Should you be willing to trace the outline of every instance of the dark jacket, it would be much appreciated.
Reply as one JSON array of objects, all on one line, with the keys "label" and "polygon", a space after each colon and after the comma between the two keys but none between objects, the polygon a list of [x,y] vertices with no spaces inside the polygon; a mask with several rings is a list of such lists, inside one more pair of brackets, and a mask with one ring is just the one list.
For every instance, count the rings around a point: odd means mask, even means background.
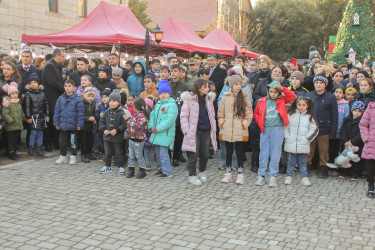
[{"label": "dark jacket", "polygon": [[365,109],[367,109],[369,103],[371,102],[375,102],[375,96],[373,88],[369,93],[364,94],[359,91],[355,94],[354,99],[352,103],[354,103],[356,101],[362,101],[365,105]]},{"label": "dark jacket", "polygon": [[82,73],[78,71],[76,71],[74,72],[69,75],[69,79],[70,79],[74,80],[76,88],[77,86],[78,88],[81,84],[81,80],[80,80],[83,75],[89,75],[92,79],[92,84],[96,82],[96,76],[92,73],[88,71],[86,71]]},{"label": "dark jacket", "polygon": [[309,93],[309,91],[301,85],[299,88],[295,89],[294,88],[291,84],[288,88],[290,90],[295,93],[297,97],[304,96],[306,96],[307,93]]},{"label": "dark jacket", "polygon": [[[118,68],[121,68],[123,72],[122,74],[122,78],[126,83],[129,76],[129,73],[127,69],[119,65],[118,64]],[[110,77],[111,79],[112,75],[112,66],[109,66],[110,72],[109,78]]]},{"label": "dark jacket", "polygon": [[56,103],[54,114],[53,122],[54,126],[59,126],[61,131],[76,131],[78,126],[82,128],[84,126],[85,110],[84,105],[82,99],[78,95],[74,93],[69,96],[65,93],[59,97]]},{"label": "dark jacket", "polygon": [[85,100],[83,100],[84,104],[85,111],[84,118],[84,125],[82,128],[83,131],[91,131],[93,128],[93,122],[88,120],[90,119],[89,118],[95,114],[96,105],[95,101],[89,103]]},{"label": "dark jacket", "polygon": [[44,87],[44,91],[48,101],[50,114],[53,114],[57,100],[64,92],[64,81],[62,77],[62,70],[61,66],[57,64],[57,62],[53,59],[51,59],[44,67],[42,72],[41,83]]},{"label": "dark jacket", "polygon": [[19,89],[20,94],[26,94],[24,93],[28,90],[25,90],[26,84],[27,86],[30,82],[30,78],[32,73],[36,73],[38,76],[40,80],[41,78],[41,71],[33,65],[31,65],[29,66],[29,70],[27,71],[23,68],[23,64],[22,63],[17,65],[18,70],[21,76],[21,84],[20,84],[18,89]]},{"label": "dark jacket", "polygon": [[97,82],[93,83],[93,86],[97,88],[100,92],[100,93],[104,91],[105,88],[109,88],[111,91],[111,92],[115,89],[117,89],[116,84],[112,81],[110,77],[106,78],[108,79],[99,78],[98,77]]},{"label": "dark jacket", "polygon": [[357,118],[358,119],[353,119],[352,115],[349,115],[348,117],[344,119],[341,129],[340,136],[341,143],[343,144],[349,141],[355,146],[359,146],[359,152],[357,153],[360,157],[364,144],[361,137],[360,131],[359,124],[361,120],[361,117]]},{"label": "dark jacket", "polygon": [[43,91],[43,87],[41,84],[38,90],[30,89],[30,85],[26,85],[25,88],[27,91],[25,95],[25,111],[26,119],[32,119],[33,123],[30,125],[32,129],[42,129],[46,128],[46,118],[49,114],[49,107],[47,99],[44,92]]},{"label": "dark jacket", "polygon": [[[216,94],[217,98],[219,96],[224,85],[224,82],[227,76],[227,71],[224,69],[220,68],[220,65],[218,64],[212,73],[209,79],[210,80],[214,82],[216,90]],[[215,101],[214,104],[216,103]]]},{"label": "dark jacket", "polygon": [[117,132],[115,136],[110,135],[112,134],[106,135],[103,134],[103,140],[108,141],[115,143],[122,143],[124,138],[124,133],[127,127],[126,124],[126,120],[123,118],[124,112],[121,108],[115,109],[108,108],[104,113],[104,114],[100,120],[100,122],[99,126],[102,132],[105,130],[111,131],[115,128]]},{"label": "dark jacket", "polygon": [[187,84],[180,80],[177,82],[173,82],[172,78],[170,81],[169,79],[169,85],[172,93],[172,97],[176,99],[177,103],[179,102],[180,98],[180,96],[183,92],[188,91],[189,91],[189,88]]},{"label": "dark jacket", "polygon": [[314,100],[314,109],[319,125],[319,135],[330,135],[330,138],[334,139],[336,136],[338,125],[338,110],[337,101],[334,95],[327,91],[320,95],[316,93],[316,90],[311,92],[307,93],[306,97]]},{"label": "dark jacket", "polygon": [[[0,130],[4,130],[6,126],[6,124],[7,124],[5,119],[1,113],[0,114],[0,126],[3,128]],[[0,137],[1,139],[1,134],[3,133],[0,133]]]},{"label": "dark jacket", "polygon": [[96,110],[94,115],[97,121],[101,120],[100,119],[100,114],[105,111],[109,108],[109,107],[108,103],[107,105],[105,105],[102,103],[100,103],[97,108],[97,110]]},{"label": "dark jacket", "polygon": [[269,77],[270,73],[271,72],[269,68],[265,68],[267,69],[260,70],[253,75],[251,80],[250,83],[254,85],[254,90],[255,88],[261,80],[265,79]]},{"label": "dark jacket", "polygon": [[[259,82],[254,90],[253,97],[253,99],[254,101],[267,96],[268,91],[267,90],[267,85],[271,83],[273,81],[271,78],[271,76],[266,77],[268,78],[263,79]],[[289,87],[290,84],[288,80],[285,80],[279,84],[284,87]]]}]

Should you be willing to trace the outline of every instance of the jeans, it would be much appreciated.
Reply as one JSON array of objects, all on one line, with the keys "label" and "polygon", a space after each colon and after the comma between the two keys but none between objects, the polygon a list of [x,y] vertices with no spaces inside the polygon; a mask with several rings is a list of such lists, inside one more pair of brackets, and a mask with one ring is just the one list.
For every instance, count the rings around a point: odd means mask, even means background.
[{"label": "jeans", "polygon": [[155,154],[155,150],[154,146],[148,147],[145,146],[144,149],[144,153],[145,165],[147,166],[151,166],[150,155],[150,154],[152,150]]},{"label": "jeans", "polygon": [[[225,141],[220,141],[221,155],[221,157],[220,166],[226,166],[226,152]],[[232,156],[232,162],[231,166],[237,166],[237,158],[236,151],[234,148]]]},{"label": "jeans", "polygon": [[246,142],[238,141],[236,142],[225,142],[225,144],[226,150],[228,154],[226,156],[226,167],[231,166],[232,160],[232,156],[235,148],[238,161],[238,168],[243,167],[243,165],[245,153]]},{"label": "jeans", "polygon": [[32,129],[30,133],[29,145],[30,147],[34,147],[35,145],[35,141],[37,138],[37,147],[41,147],[43,143],[43,130]]},{"label": "jeans", "polygon": [[138,161],[138,165],[140,168],[144,168],[145,166],[145,162],[143,154],[144,144],[144,140],[140,142],[129,139],[129,155],[128,166],[131,167],[135,167],[136,161],[137,160]]},{"label": "jeans", "polygon": [[169,152],[168,153],[169,148],[165,146],[163,146],[155,145],[155,149],[157,164],[157,166],[161,166],[162,168],[162,172],[167,175],[172,175],[172,169],[170,161]]},{"label": "jeans", "polygon": [[123,167],[124,165],[122,146],[122,144],[120,143],[114,143],[106,140],[104,141],[105,157],[105,165],[108,167],[112,166],[111,165],[112,156],[114,155],[115,159],[115,161],[119,167]]},{"label": "jeans", "polygon": [[267,167],[269,163],[269,177],[276,177],[278,173],[279,169],[279,165],[284,137],[284,129],[281,125],[276,127],[265,127],[263,132],[260,136],[260,147],[259,164],[258,175],[263,176],[267,175]]},{"label": "jeans", "polygon": [[210,136],[210,132],[209,130],[207,131],[197,130],[196,135],[196,152],[188,152],[188,162],[189,176],[196,176],[196,164],[198,156],[199,154],[199,172],[205,172],[207,165],[207,164],[209,157]]},{"label": "jeans", "polygon": [[92,149],[93,143],[93,137],[92,130],[88,131],[84,131],[82,130],[80,131],[81,147],[81,155],[85,155],[90,154]]},{"label": "jeans", "polygon": [[59,137],[60,151],[60,155],[62,156],[66,156],[67,150],[68,140],[70,140],[71,148],[71,155],[76,156],[77,154],[77,136],[76,131],[59,131]]},{"label": "jeans", "polygon": [[297,162],[298,160],[299,169],[301,178],[305,178],[308,177],[307,168],[307,158],[308,154],[297,154],[289,153],[288,163],[287,168],[287,176],[293,177],[294,175],[294,170]]}]

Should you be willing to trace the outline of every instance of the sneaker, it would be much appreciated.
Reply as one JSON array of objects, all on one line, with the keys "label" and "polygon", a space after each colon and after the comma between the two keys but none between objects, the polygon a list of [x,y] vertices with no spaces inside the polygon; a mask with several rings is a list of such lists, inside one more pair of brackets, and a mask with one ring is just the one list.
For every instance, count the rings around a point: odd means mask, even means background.
[{"label": "sneaker", "polygon": [[358,181],[359,179],[358,175],[353,175],[351,179],[351,181]]},{"label": "sneaker", "polygon": [[256,186],[263,186],[265,182],[264,179],[264,177],[262,176],[258,176],[257,181],[255,183]]},{"label": "sneaker", "polygon": [[71,155],[70,158],[69,164],[71,165],[75,165],[77,163],[76,156]]},{"label": "sneaker", "polygon": [[124,167],[119,167],[118,170],[118,174],[123,175],[125,174],[125,170]]},{"label": "sneaker", "polygon": [[226,171],[224,178],[222,180],[223,183],[229,183],[232,177],[232,174],[227,172]]},{"label": "sneaker", "polygon": [[236,184],[241,185],[245,184],[244,183],[244,174],[238,174],[237,177]]},{"label": "sneaker", "polygon": [[161,170],[158,170],[155,174],[155,175],[159,175],[163,174]]},{"label": "sneaker", "polygon": [[219,165],[218,170],[225,170],[227,168],[224,166]]},{"label": "sneaker", "polygon": [[162,178],[167,177],[173,177],[173,175],[168,175],[164,173],[163,172],[160,176],[159,174],[159,177],[164,177]]},{"label": "sneaker", "polygon": [[189,182],[194,185],[199,186],[203,185],[202,184],[202,182],[195,176],[190,176],[189,178]]},{"label": "sneaker", "polygon": [[148,171],[150,171],[152,169],[151,166],[145,166],[145,170]]},{"label": "sneaker", "polygon": [[200,181],[203,183],[206,183],[207,181],[207,177],[205,172],[201,172],[199,173],[200,177]]},{"label": "sneaker", "polygon": [[101,174],[112,172],[111,167],[104,166],[103,168],[102,166],[102,169],[100,171]]},{"label": "sneaker", "polygon": [[311,186],[311,183],[307,177],[303,178],[302,177],[301,183],[305,186]]},{"label": "sneaker", "polygon": [[287,185],[291,185],[292,183],[292,179],[294,179],[290,176],[287,176],[285,179],[284,184]]},{"label": "sneaker", "polygon": [[269,181],[269,187],[271,187],[272,188],[277,186],[277,184],[276,177],[271,177]]},{"label": "sneaker", "polygon": [[64,156],[60,155],[60,156],[55,162],[55,164],[60,164],[68,162],[67,161],[67,160],[66,156]]}]

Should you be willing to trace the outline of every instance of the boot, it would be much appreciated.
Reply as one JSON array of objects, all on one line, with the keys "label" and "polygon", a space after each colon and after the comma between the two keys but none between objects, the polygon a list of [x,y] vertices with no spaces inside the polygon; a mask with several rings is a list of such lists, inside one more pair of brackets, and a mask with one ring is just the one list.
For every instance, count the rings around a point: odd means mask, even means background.
[{"label": "boot", "polygon": [[90,160],[97,160],[97,158],[94,154],[90,153],[85,156]]},{"label": "boot", "polygon": [[18,155],[14,152],[10,152],[9,155],[9,159],[14,160],[15,160],[15,161],[20,159],[20,156]]},{"label": "boot", "polygon": [[35,148],[36,147],[31,146],[33,147],[29,147],[28,151],[28,155],[31,156],[32,156],[36,155]]},{"label": "boot", "polygon": [[146,176],[146,172],[144,168],[139,168],[139,171],[137,175],[136,176],[137,179],[141,179],[145,177]]},{"label": "boot", "polygon": [[251,165],[251,171],[255,173],[258,173],[258,170],[259,166],[258,162],[252,162]]},{"label": "boot", "polygon": [[186,162],[186,159],[184,157],[182,152],[180,152],[178,158],[179,156],[179,161],[182,162]]},{"label": "boot", "polygon": [[36,152],[38,156],[44,156],[44,152],[42,148],[41,147],[37,147]]},{"label": "boot", "polygon": [[286,174],[286,166],[280,163],[279,166],[279,173],[282,174]]},{"label": "boot", "polygon": [[179,161],[177,159],[173,159],[173,161],[172,165],[176,167],[179,166]]},{"label": "boot", "polygon": [[81,157],[81,161],[84,163],[90,163],[90,158],[89,160],[85,154],[82,154]]},{"label": "boot", "polygon": [[373,198],[371,199],[375,198],[374,185],[374,181],[369,181],[368,188],[367,197],[369,198]]},{"label": "boot", "polygon": [[85,163],[90,163],[90,158],[88,154],[86,154],[84,155],[85,161]]},{"label": "boot", "polygon": [[134,174],[135,167],[128,167],[128,171],[126,175],[126,178],[131,178],[135,175]]},{"label": "boot", "polygon": [[45,147],[45,151],[48,152],[52,152],[52,146],[50,145],[46,145]]},{"label": "boot", "polygon": [[327,166],[320,166],[320,169],[319,178],[324,179],[326,179],[328,176],[328,170]]}]

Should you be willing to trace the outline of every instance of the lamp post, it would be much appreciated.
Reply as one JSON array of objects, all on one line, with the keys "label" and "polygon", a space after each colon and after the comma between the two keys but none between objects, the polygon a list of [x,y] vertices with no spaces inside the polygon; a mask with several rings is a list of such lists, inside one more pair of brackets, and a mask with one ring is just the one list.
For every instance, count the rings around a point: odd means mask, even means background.
[{"label": "lamp post", "polygon": [[[149,57],[150,49],[153,49],[151,48],[156,47],[155,44],[155,43],[150,36],[148,28],[146,28],[145,44],[146,50],[145,56],[146,58],[146,64],[148,67],[149,63]],[[163,32],[158,25],[157,25],[154,31],[152,32],[154,36],[154,40],[156,41],[158,47],[163,37]]]},{"label": "lamp post", "polygon": [[246,45],[244,43],[240,48],[242,55],[245,56],[247,49]]}]

